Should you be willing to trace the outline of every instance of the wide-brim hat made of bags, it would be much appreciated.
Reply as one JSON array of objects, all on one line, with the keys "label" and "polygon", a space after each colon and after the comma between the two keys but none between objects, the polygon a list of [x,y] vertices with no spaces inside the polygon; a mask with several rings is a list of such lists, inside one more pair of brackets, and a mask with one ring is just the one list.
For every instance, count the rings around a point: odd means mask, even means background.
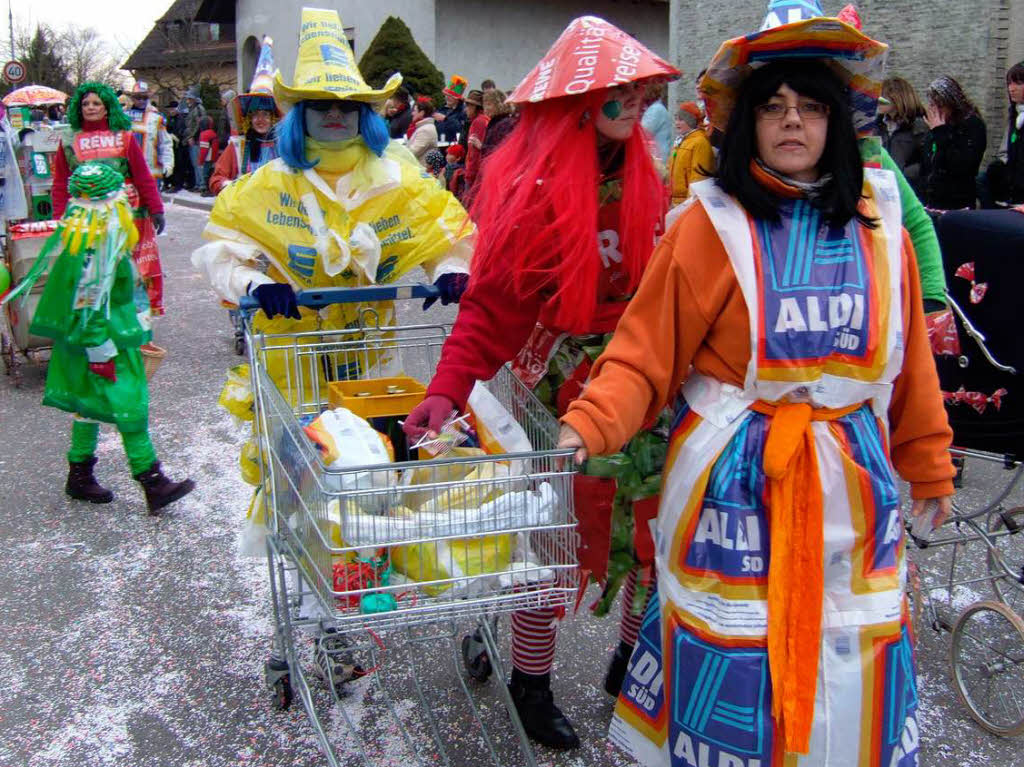
[{"label": "wide-brim hat made of bags", "polygon": [[302,8],[298,50],[292,85],[285,84],[278,71],[274,78],[274,93],[279,104],[289,106],[299,101],[333,99],[358,101],[373,104],[382,102],[389,98],[401,84],[402,76],[398,73],[392,74],[382,89],[374,89],[366,83],[358,69],[338,13],[334,10],[311,8]]},{"label": "wide-brim hat made of bags", "polygon": [[678,70],[638,41],[604,19],[594,16],[583,16],[572,21],[541,60],[526,76],[506,100],[513,103],[531,103],[623,85],[627,83],[650,80],[672,81],[681,75]]},{"label": "wide-brim hat made of bags", "polygon": [[860,22],[855,10],[850,5],[837,17],[825,17],[818,0],[770,0],[766,17],[760,31],[724,42],[716,53],[700,83],[709,119],[713,126],[725,131],[741,85],[757,67],[784,59],[818,60],[829,66],[848,88],[854,126],[861,137],[872,133],[885,68],[888,46],[865,35],[859,28]]}]

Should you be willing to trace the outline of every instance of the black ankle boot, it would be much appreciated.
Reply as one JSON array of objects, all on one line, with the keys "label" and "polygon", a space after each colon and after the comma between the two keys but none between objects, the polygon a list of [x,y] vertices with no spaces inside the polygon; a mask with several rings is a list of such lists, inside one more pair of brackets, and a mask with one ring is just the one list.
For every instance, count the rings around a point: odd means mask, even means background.
[{"label": "black ankle boot", "polygon": [[180,482],[175,482],[169,479],[162,473],[159,461],[155,461],[148,470],[134,476],[135,480],[141,484],[144,490],[149,513],[155,514],[164,507],[182,498],[194,489],[194,482],[190,479],[186,479]]},{"label": "black ankle boot", "polygon": [[579,747],[579,740],[570,722],[553,702],[553,697],[550,687],[550,674],[532,675],[513,669],[509,689],[518,714],[527,735],[540,744],[556,749],[573,749]]},{"label": "black ankle boot", "polygon": [[604,689],[611,696],[618,697],[627,671],[628,663],[633,651],[633,645],[620,641],[610,661],[604,683]]},{"label": "black ankle boot", "polygon": [[69,462],[69,471],[66,483],[65,491],[71,498],[97,504],[110,503],[113,499],[113,493],[99,484],[94,476],[93,469],[97,461],[95,456],[84,461],[78,462]]}]

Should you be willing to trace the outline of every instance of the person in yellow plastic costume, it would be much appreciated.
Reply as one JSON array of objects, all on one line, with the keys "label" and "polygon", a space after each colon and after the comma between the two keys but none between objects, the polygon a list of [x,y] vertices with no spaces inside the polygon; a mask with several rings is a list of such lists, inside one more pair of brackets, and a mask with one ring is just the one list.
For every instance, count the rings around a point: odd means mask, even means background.
[{"label": "person in yellow plastic costume", "polygon": [[[219,194],[203,237],[211,241],[193,252],[192,261],[224,300],[235,303],[247,293],[261,304],[253,326],[267,334],[340,329],[359,319],[359,307],[337,304],[319,312],[296,305],[295,290],[393,282],[420,265],[440,291],[442,304],[457,302],[467,284],[474,229],[460,203],[428,177],[405,147],[390,142],[386,125],[373,107],[389,98],[402,81],[395,73],[381,90],[372,89],[360,76],[336,11],[303,9],[294,86],[284,85],[278,72],[273,83],[277,104],[292,107],[278,127],[279,157],[238,180]],[[392,303],[373,304],[382,326],[394,315]],[[286,370],[268,371],[285,393]],[[330,378],[346,378],[359,371],[327,371]]]}]

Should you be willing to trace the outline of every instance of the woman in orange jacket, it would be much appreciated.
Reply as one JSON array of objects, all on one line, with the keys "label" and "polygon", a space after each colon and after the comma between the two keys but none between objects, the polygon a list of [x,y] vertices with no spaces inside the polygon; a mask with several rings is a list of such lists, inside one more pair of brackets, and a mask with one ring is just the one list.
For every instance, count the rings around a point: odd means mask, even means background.
[{"label": "woman in orange jacket", "polygon": [[596,362],[586,388],[563,417],[562,447],[578,447],[577,459],[615,451],[666,405],[675,402],[675,415],[655,529],[658,600],[652,600],[617,706],[611,737],[644,765],[759,764],[763,767],[917,763],[916,684],[904,596],[904,537],[896,472],[910,483],[913,515],[934,499],[936,524],[949,512],[954,471],[947,451],[951,438],[926,332],[920,284],[909,238],[902,229],[897,185],[893,172],[863,168],[854,128],[871,124],[885,46],[821,12],[793,23],[809,3],[775,1],[763,32],[725,43],[704,78],[712,123],[726,127],[716,179],[692,187],[695,198],[660,243],[606,350]]}]

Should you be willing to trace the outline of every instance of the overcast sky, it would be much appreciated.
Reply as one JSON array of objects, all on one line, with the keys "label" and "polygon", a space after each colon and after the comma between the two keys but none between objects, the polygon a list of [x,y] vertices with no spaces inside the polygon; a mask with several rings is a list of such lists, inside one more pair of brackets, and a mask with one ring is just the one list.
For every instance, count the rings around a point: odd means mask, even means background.
[{"label": "overcast sky", "polygon": [[8,7],[13,9],[16,27],[29,26],[33,28],[40,22],[62,28],[68,25],[96,28],[110,43],[113,51],[126,57],[146,35],[154,23],[172,4],[171,0],[0,0],[0,15],[2,22],[0,35],[5,51],[9,50],[9,40],[7,18]]}]

